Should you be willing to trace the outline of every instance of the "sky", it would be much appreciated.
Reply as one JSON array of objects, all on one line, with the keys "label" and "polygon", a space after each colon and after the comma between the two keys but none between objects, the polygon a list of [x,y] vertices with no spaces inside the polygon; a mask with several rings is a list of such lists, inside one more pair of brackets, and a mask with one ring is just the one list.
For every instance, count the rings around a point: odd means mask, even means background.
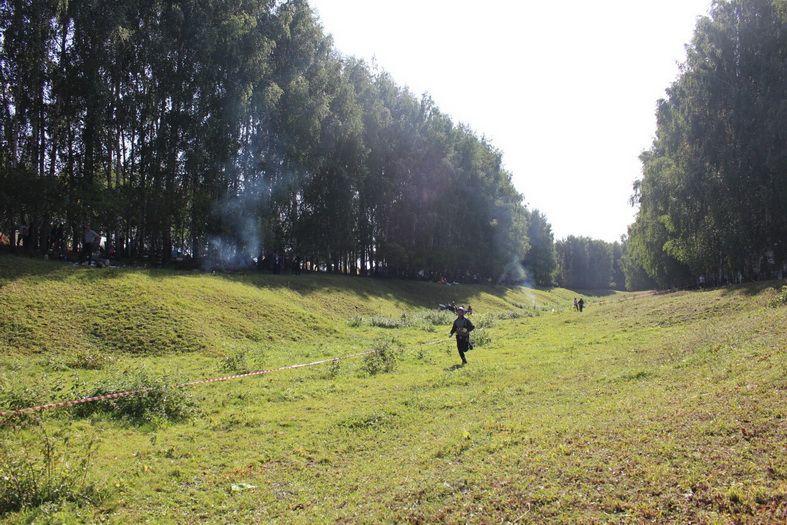
[{"label": "sky", "polygon": [[458,122],[465,123],[503,152],[503,161],[529,208],[538,208],[547,215],[557,239],[579,234],[609,241],[618,240],[633,220],[636,211],[629,203],[633,182],[642,175],[638,155],[650,146],[655,132],[655,104],[676,77],[698,17],[707,13],[711,0],[621,0],[617,1],[447,0],[309,0],[340,53],[362,58],[389,72],[398,84],[407,86],[417,95],[428,93],[441,110]]}]

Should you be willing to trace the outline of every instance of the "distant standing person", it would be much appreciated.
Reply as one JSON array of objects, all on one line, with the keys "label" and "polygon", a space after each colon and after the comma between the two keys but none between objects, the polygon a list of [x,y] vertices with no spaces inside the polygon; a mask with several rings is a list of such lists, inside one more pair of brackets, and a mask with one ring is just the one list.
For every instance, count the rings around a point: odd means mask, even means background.
[{"label": "distant standing person", "polygon": [[17,242],[17,247],[21,241],[21,243],[24,250],[28,250],[30,246],[29,240],[30,236],[30,228],[27,223],[23,223],[20,227],[20,234],[19,238]]},{"label": "distant standing person", "polygon": [[469,349],[470,342],[469,333],[474,330],[474,326],[470,320],[465,317],[465,309],[459,306],[456,310],[457,318],[453,323],[449,336],[450,337],[456,334],[457,348],[463,365],[468,363],[465,357],[465,354]]},{"label": "distant standing person", "polygon": [[92,255],[98,240],[99,240],[99,236],[91,227],[88,223],[84,227],[82,254],[80,264],[84,262],[86,257],[89,265],[92,263]]},{"label": "distant standing person", "polygon": [[582,312],[584,307],[584,299],[582,298],[580,298],[577,304],[578,306],[579,312]]},{"label": "distant standing person", "polygon": [[579,311],[578,301],[576,297],[575,297],[573,301],[573,304],[575,311]]}]

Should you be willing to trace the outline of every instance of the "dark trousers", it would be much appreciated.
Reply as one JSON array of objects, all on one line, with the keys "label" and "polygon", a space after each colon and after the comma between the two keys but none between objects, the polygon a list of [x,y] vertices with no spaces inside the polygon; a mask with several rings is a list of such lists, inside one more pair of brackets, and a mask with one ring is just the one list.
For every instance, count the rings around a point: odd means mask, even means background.
[{"label": "dark trousers", "polygon": [[465,356],[465,352],[467,352],[469,348],[469,338],[463,338],[457,337],[457,347],[462,363],[467,363]]},{"label": "dark trousers", "polygon": [[92,262],[93,247],[92,243],[83,242],[82,253],[80,262],[84,262],[86,257],[89,264]]}]

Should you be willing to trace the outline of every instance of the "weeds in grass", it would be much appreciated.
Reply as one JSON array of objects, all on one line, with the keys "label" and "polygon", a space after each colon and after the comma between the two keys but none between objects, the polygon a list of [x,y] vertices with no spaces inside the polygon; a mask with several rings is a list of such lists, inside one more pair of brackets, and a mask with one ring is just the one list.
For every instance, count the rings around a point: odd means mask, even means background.
[{"label": "weeds in grass", "polygon": [[421,310],[411,313],[403,313],[399,319],[382,316],[377,316],[365,317],[356,315],[347,321],[348,326],[353,327],[367,326],[390,329],[414,327],[422,329],[426,331],[433,332],[435,326],[450,325],[453,319],[452,314],[445,311]]},{"label": "weeds in grass", "polygon": [[770,299],[769,304],[770,307],[775,308],[782,306],[787,305],[787,286],[783,286],[780,291],[775,291],[774,296]]},{"label": "weeds in grass", "polygon": [[70,443],[69,437],[65,432],[52,437],[42,430],[40,447],[21,446],[13,448],[6,442],[0,442],[0,516],[11,512],[38,507],[47,503],[59,503],[69,501],[81,504],[86,502],[95,504],[102,494],[93,483],[88,480],[89,467],[97,449],[95,440],[90,440],[82,446]]},{"label": "weeds in grass", "polygon": [[68,364],[65,359],[61,356],[56,354],[50,354],[45,357],[45,359],[41,361],[41,366],[47,370],[54,372],[61,372],[68,371],[70,368]]},{"label": "weeds in grass", "polygon": [[13,381],[4,376],[0,378],[0,407],[11,410],[15,410],[40,404],[50,402],[56,393],[64,390],[64,386],[62,380],[56,379],[45,375],[35,381],[24,382]]},{"label": "weeds in grass", "polygon": [[373,352],[364,357],[361,369],[370,375],[375,375],[379,373],[386,373],[391,372],[396,368],[398,344],[393,340],[378,340],[373,348]]},{"label": "weeds in grass", "polygon": [[104,352],[93,349],[86,349],[78,352],[69,359],[66,363],[68,367],[73,368],[96,370],[101,369],[108,364],[111,364],[114,360],[113,358]]},{"label": "weeds in grass", "polygon": [[481,347],[489,345],[492,341],[491,337],[487,331],[483,329],[480,329],[473,332],[472,340],[475,347]]},{"label": "weeds in grass", "polygon": [[511,310],[500,312],[495,316],[500,320],[508,320],[519,319],[525,315],[520,312],[515,311]]},{"label": "weeds in grass", "polygon": [[116,378],[106,380],[84,397],[98,396],[109,393],[132,390],[140,392],[123,398],[104,400],[74,407],[74,414],[79,417],[87,417],[95,413],[106,413],[116,419],[122,419],[137,424],[165,421],[182,421],[191,417],[196,410],[196,404],[186,391],[163,378],[150,377],[144,370],[133,374],[125,373]]},{"label": "weeds in grass", "polygon": [[390,421],[396,417],[396,414],[382,411],[377,411],[363,415],[353,416],[344,420],[339,423],[339,426],[351,430],[366,430],[378,428],[387,425]]},{"label": "weeds in grass", "polygon": [[428,311],[422,314],[422,318],[433,326],[448,325],[452,322],[453,318],[452,314],[446,311],[433,311]]},{"label": "weeds in grass", "polygon": [[407,320],[399,320],[386,317],[382,316],[373,316],[368,320],[370,326],[389,329],[401,328],[406,325]]},{"label": "weeds in grass", "polygon": [[328,376],[331,378],[335,378],[340,373],[341,369],[341,365],[339,359],[333,359],[330,364],[328,368]]},{"label": "weeds in grass", "polygon": [[475,321],[474,325],[476,329],[481,329],[493,327],[495,325],[495,321],[493,317],[489,315],[481,315]]},{"label": "weeds in grass", "polygon": [[243,373],[249,371],[250,369],[248,358],[248,352],[244,350],[240,350],[223,357],[221,361],[221,368],[225,371],[235,373]]}]

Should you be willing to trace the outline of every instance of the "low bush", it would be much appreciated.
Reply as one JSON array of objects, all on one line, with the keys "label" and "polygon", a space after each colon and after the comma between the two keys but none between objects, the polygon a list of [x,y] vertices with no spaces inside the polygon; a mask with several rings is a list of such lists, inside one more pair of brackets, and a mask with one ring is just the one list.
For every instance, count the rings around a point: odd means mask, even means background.
[{"label": "low bush", "polygon": [[380,373],[386,373],[391,372],[396,368],[397,362],[397,353],[400,349],[394,340],[382,340],[375,343],[371,353],[365,356],[360,369],[372,376]]},{"label": "low bush", "polygon": [[330,364],[328,368],[328,377],[335,378],[340,373],[341,369],[341,365],[339,359],[333,359]]},{"label": "low bush", "polygon": [[241,373],[248,372],[250,368],[248,360],[248,353],[244,350],[240,350],[223,357],[221,361],[221,366],[222,370],[233,373]]},{"label": "low bush", "polygon": [[471,338],[474,346],[477,347],[482,347],[488,345],[492,342],[492,338],[487,331],[483,329],[479,329],[472,332]]},{"label": "low bush", "polygon": [[432,310],[426,312],[422,314],[422,318],[427,322],[434,326],[445,325],[450,325],[454,319],[454,315],[447,311],[440,311]]},{"label": "low bush", "polygon": [[38,507],[48,503],[74,502],[78,504],[96,503],[102,494],[88,478],[90,464],[95,454],[96,444],[93,439],[82,445],[70,443],[68,435],[62,434],[54,438],[43,431],[40,447],[22,446],[11,447],[7,442],[0,442],[0,515]]},{"label": "low bush", "polygon": [[122,419],[137,424],[161,421],[181,421],[190,418],[196,410],[196,404],[184,389],[163,378],[150,377],[144,370],[134,373],[125,373],[116,378],[108,379],[89,392],[83,397],[92,397],[110,393],[133,390],[139,392],[128,397],[104,400],[77,406],[73,409],[76,416],[86,417],[96,413],[105,413],[116,419]]},{"label": "low bush", "polygon": [[5,376],[0,377],[0,408],[11,410],[15,410],[32,406],[51,402],[59,392],[64,390],[62,380],[54,379],[47,375],[43,375],[37,380],[29,382],[25,382],[13,381]]},{"label": "low bush", "polygon": [[495,320],[493,316],[486,314],[479,316],[475,320],[474,325],[477,329],[481,329],[493,327],[495,324]]},{"label": "low bush", "polygon": [[787,286],[783,286],[780,291],[774,290],[774,294],[769,303],[770,306],[774,308],[781,306],[787,305]]},{"label": "low bush", "polygon": [[511,310],[507,311],[500,312],[496,315],[497,319],[502,320],[510,320],[517,319],[523,317],[523,314],[520,312]]},{"label": "low bush", "polygon": [[95,370],[103,368],[104,366],[113,362],[113,358],[104,352],[92,349],[94,350],[82,350],[73,355],[66,363],[71,368]]},{"label": "low bush", "polygon": [[399,320],[381,316],[374,316],[369,319],[369,324],[374,327],[377,327],[390,329],[401,328],[406,325],[406,320]]}]

